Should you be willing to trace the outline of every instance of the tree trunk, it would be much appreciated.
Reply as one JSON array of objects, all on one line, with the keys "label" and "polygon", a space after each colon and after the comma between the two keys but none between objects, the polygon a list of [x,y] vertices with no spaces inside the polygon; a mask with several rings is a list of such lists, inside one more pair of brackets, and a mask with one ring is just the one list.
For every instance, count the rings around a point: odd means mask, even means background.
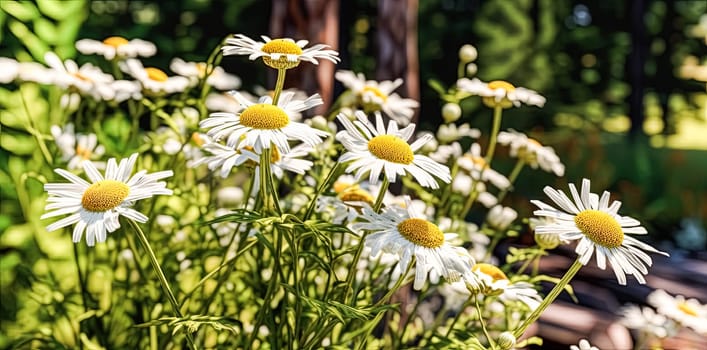
[{"label": "tree trunk", "polygon": [[[377,28],[376,34],[378,49],[376,80],[394,80],[398,78],[404,78],[404,83],[398,91],[402,96],[420,101],[419,67],[417,35],[418,30],[418,0],[379,0]],[[417,111],[411,122],[416,123],[418,118]]]},{"label": "tree trunk", "polygon": [[[297,40],[303,39],[311,41],[308,45],[323,44],[329,45],[331,49],[338,50],[339,21],[339,0],[273,0],[272,12],[270,26],[270,33],[273,38],[288,37]],[[333,98],[334,75],[335,65],[327,60],[319,60],[319,64],[315,65],[304,61],[300,66],[287,72],[285,87],[294,87],[304,90],[309,94],[318,93],[322,96],[324,104],[318,107],[314,112],[324,114],[332,102]],[[273,86],[275,79],[275,73],[272,73],[270,79]]]}]

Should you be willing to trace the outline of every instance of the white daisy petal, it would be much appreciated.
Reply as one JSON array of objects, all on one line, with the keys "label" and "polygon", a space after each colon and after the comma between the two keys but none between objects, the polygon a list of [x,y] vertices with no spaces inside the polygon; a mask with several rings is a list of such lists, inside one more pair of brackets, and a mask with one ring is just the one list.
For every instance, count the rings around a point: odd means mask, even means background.
[{"label": "white daisy petal", "polygon": [[148,218],[144,215],[131,208],[136,200],[148,198],[158,194],[172,195],[172,191],[165,188],[166,183],[156,181],[171,175],[172,171],[164,171],[151,174],[141,171],[130,177],[137,159],[137,154],[133,154],[127,159],[123,159],[119,165],[113,157],[108,161],[105,177],[96,168],[94,164],[89,161],[83,163],[84,168],[91,181],[90,183],[64,170],[56,169],[57,173],[72,182],[69,184],[51,183],[45,185],[45,190],[49,195],[45,209],[47,212],[41,216],[41,219],[68,214],[70,215],[47,226],[47,231],[53,231],[76,223],[72,235],[73,242],[79,242],[85,230],[87,245],[92,246],[97,242],[102,243],[107,239],[107,233],[113,232],[120,227],[118,217],[122,215],[139,222],[146,222]]},{"label": "white daisy petal", "polygon": [[601,197],[590,192],[590,183],[589,179],[583,179],[579,193],[574,185],[570,183],[570,191],[573,201],[561,191],[546,187],[544,191],[561,210],[556,209],[549,205],[537,200],[530,201],[540,209],[533,212],[536,215],[547,219],[535,227],[536,234],[558,235],[560,239],[568,242],[578,240],[575,250],[581,263],[586,265],[596,251],[597,266],[601,269],[605,269],[607,260],[613,269],[618,282],[622,285],[626,284],[626,275],[633,275],[639,283],[645,283],[644,275],[648,274],[648,269],[652,264],[652,260],[646,252],[668,255],[646,244],[635,239],[627,234],[643,234],[647,233],[646,229],[640,225],[639,221],[629,217],[621,216],[617,214],[620,203],[616,201],[608,205],[610,193],[604,192]]},{"label": "white daisy petal", "polygon": [[[423,187],[435,188],[439,187],[434,177],[448,183],[452,181],[449,168],[442,164],[438,163],[426,156],[414,154],[415,150],[420,148],[426,142],[431,140],[431,134],[414,143],[415,149],[404,139],[403,131],[415,129],[413,123],[402,130],[398,129],[394,121],[390,121],[389,128],[385,128],[382,118],[377,114],[375,126],[371,123],[363,112],[359,111],[356,114],[357,119],[356,123],[352,123],[345,115],[339,114],[337,118],[345,128],[335,136],[347,150],[339,159],[340,163],[352,161],[346,168],[347,173],[355,172],[355,178],[360,179],[367,175],[370,182],[376,185],[382,173],[391,183],[397,181],[398,176],[403,176],[408,172]],[[366,129],[368,133],[362,134]]]},{"label": "white daisy petal", "polygon": [[434,276],[441,276],[446,279],[457,280],[462,276],[470,276],[474,260],[465,249],[457,249],[447,241],[448,236],[442,233],[436,225],[417,215],[410,200],[406,197],[407,207],[394,206],[388,207],[380,214],[376,213],[367,205],[363,206],[361,217],[364,221],[353,223],[353,230],[369,230],[373,232],[366,237],[365,245],[370,248],[374,257],[381,251],[397,256],[398,260],[397,270],[406,271],[414,255],[415,258],[413,289],[420,290],[428,279],[432,280]]}]

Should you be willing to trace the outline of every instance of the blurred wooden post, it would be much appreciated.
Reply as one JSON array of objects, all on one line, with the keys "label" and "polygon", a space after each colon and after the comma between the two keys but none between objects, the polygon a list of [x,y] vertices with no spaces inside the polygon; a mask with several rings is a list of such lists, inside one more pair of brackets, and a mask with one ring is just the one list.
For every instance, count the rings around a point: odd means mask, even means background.
[{"label": "blurred wooden post", "polygon": [[[321,43],[328,45],[334,50],[338,50],[339,20],[339,0],[273,0],[270,24],[270,34],[272,38],[288,37],[297,40],[305,39],[310,42],[308,46]],[[319,65],[304,62],[294,69],[288,71],[286,78],[285,88],[293,87],[305,90],[308,94],[319,93],[322,97],[324,104],[316,109],[316,113],[321,114],[325,112],[333,101],[333,93],[335,64],[327,60],[319,60]],[[275,76],[273,72],[271,79],[274,85]]]},{"label": "blurred wooden post", "polygon": [[[377,27],[376,35],[378,48],[376,75],[376,80],[394,80],[398,78],[404,78],[404,83],[397,91],[404,97],[420,100],[419,64],[418,53],[418,42],[417,38],[418,32],[418,0],[379,0]],[[418,114],[417,111],[411,122],[417,122]]]}]

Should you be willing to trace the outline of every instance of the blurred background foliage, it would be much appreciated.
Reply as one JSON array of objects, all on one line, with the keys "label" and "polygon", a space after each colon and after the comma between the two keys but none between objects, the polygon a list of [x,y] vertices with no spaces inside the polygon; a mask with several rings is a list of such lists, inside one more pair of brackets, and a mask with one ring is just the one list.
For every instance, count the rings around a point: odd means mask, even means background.
[{"label": "blurred background foliage", "polygon": [[[543,186],[576,182],[583,177],[591,178],[594,189],[606,188],[625,204],[624,211],[644,222],[655,239],[685,249],[685,253],[696,254],[703,250],[707,210],[707,96],[704,82],[680,75],[680,68],[689,59],[706,64],[707,42],[692,29],[707,11],[707,1],[629,0],[598,1],[566,0],[428,0],[419,2],[419,49],[421,93],[420,126],[429,130],[441,123],[440,110],[443,103],[427,82],[436,81],[447,88],[455,83],[459,46],[469,43],[478,48],[478,77],[486,81],[500,79],[541,92],[549,101],[543,109],[521,108],[506,111],[503,127],[527,132],[554,147],[567,166],[566,177],[559,180],[540,172],[527,172],[518,180],[516,192],[506,200],[525,217],[532,211],[526,199],[539,197]],[[158,46],[158,55],[145,59],[147,64],[166,68],[173,57],[203,61],[226,35],[240,32],[252,37],[269,33],[270,1],[236,0],[129,1],[125,0],[0,1],[0,6],[0,56],[42,62],[45,51],[54,50],[62,59],[75,57],[74,41],[81,38],[102,39],[112,35],[150,40]],[[32,232],[41,231],[41,202],[30,199],[44,194],[40,183],[31,179],[50,175],[30,172],[43,161],[34,148],[34,137],[47,137],[49,125],[35,125],[36,135],[19,133],[20,125],[32,125],[32,119],[12,120],[3,110],[24,108],[21,99],[31,100],[33,111],[47,111],[50,102],[59,98],[34,87],[22,88],[0,88],[2,124],[0,245],[2,276],[2,321],[14,314],[12,289],[31,285],[16,268],[24,261],[33,261],[46,252],[19,248],[34,245]],[[340,48],[343,61],[337,68],[362,72],[373,79],[376,66],[375,32],[378,0],[341,0],[340,5]],[[256,70],[239,59],[227,59],[222,64],[226,70],[241,77],[247,90],[266,79],[266,69]],[[464,121],[486,132],[490,128],[491,113],[474,98],[463,102]],[[631,50],[644,50],[642,84],[637,86],[629,77]],[[629,95],[639,86],[643,92],[641,115],[629,115]],[[636,26],[630,19],[642,5],[643,38],[635,42]],[[496,166],[508,172],[512,160],[500,158]],[[58,254],[71,260],[70,246]],[[76,57],[80,64],[98,58]]]}]

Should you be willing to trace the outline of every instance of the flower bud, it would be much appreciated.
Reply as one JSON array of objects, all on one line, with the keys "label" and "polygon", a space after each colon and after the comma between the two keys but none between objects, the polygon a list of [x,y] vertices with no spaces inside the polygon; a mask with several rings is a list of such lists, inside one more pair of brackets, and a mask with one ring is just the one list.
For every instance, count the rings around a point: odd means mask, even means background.
[{"label": "flower bud", "polygon": [[535,233],[534,239],[538,246],[544,249],[548,250],[556,248],[560,243],[560,237],[556,234],[539,234]]},{"label": "flower bud", "polygon": [[472,63],[471,63],[466,66],[466,75],[469,76],[473,76],[477,73],[478,69],[478,67],[476,64]]},{"label": "flower bud", "polygon": [[515,346],[516,342],[516,339],[511,332],[505,332],[501,333],[497,341],[498,346],[503,350],[507,350],[511,349]]},{"label": "flower bud", "polygon": [[473,61],[477,58],[478,54],[477,49],[473,46],[469,44],[465,44],[460,48],[459,53],[459,57],[461,62],[464,63],[472,62]]},{"label": "flower bud", "polygon": [[454,122],[460,118],[462,113],[461,107],[456,103],[446,103],[442,109],[442,116],[445,122],[446,123],[450,123]]}]

